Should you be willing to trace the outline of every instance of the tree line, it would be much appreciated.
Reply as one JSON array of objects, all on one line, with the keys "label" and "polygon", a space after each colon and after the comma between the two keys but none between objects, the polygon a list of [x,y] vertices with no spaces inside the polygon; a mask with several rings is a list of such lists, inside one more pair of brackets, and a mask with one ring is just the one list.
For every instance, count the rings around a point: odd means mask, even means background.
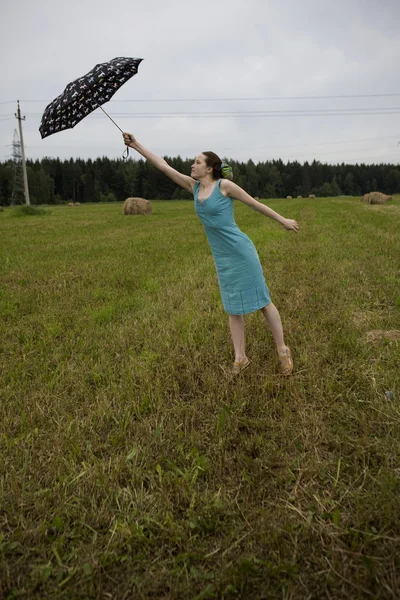
[{"label": "tree line", "polygon": [[[112,160],[106,157],[93,160],[48,158],[27,162],[27,167],[31,204],[50,204],[124,201],[128,197],[141,197],[153,200],[187,199],[189,193],[182,189],[149,163],[143,160]],[[318,197],[327,197],[343,195],[359,196],[372,191],[379,191],[388,194],[400,193],[400,165],[386,164],[372,165],[360,164],[352,165],[340,164],[334,165],[324,164],[318,161],[300,163],[296,161],[284,163],[281,159],[256,163],[251,160],[244,162],[225,159],[233,167],[234,181],[254,197],[267,198],[283,198],[289,195],[294,197],[312,194]],[[0,162],[0,205],[6,206],[12,203],[14,180],[15,175],[13,161]],[[189,176],[192,160],[165,156],[165,160],[174,168]],[[20,193],[17,203],[25,201]]]}]

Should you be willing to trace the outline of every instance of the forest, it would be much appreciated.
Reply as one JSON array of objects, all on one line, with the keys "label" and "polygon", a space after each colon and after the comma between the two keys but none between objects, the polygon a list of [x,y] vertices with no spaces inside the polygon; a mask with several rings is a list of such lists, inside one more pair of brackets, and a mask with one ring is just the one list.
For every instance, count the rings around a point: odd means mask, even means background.
[{"label": "forest", "polygon": [[[94,160],[47,158],[26,161],[31,204],[61,204],[69,202],[87,203],[124,201],[128,197],[140,197],[152,200],[188,199],[188,192],[180,188],[172,181],[145,160],[116,160],[103,157]],[[386,164],[324,164],[318,161],[300,163],[296,161],[284,163],[281,159],[256,163],[251,160],[240,162],[225,157],[225,160],[233,167],[234,181],[252,196],[265,199],[314,195],[318,197],[355,196],[377,191],[392,195],[400,192],[400,165]],[[24,202],[21,173],[16,168],[13,160],[0,163],[0,205],[5,206]],[[193,160],[164,156],[165,160],[175,169],[188,175]]]}]

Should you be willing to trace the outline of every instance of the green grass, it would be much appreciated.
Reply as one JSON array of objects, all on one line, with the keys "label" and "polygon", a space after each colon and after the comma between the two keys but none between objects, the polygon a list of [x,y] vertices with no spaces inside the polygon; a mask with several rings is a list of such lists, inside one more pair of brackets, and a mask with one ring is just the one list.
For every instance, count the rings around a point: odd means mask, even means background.
[{"label": "green grass", "polygon": [[51,214],[52,213],[42,208],[24,204],[24,205],[13,207],[10,212],[10,215],[15,217],[32,216],[42,216]]},{"label": "green grass", "polygon": [[268,205],[300,223],[300,233],[296,236],[237,202],[236,221],[257,245],[272,298],[280,311],[295,363],[294,377],[281,379],[272,337],[259,313],[246,317],[247,350],[252,366],[234,382],[223,373],[233,360],[227,317],[222,308],[211,252],[191,202],[153,202],[153,216],[124,217],[121,205],[84,205],[80,207],[51,207],[46,217],[14,219],[10,208],[0,214],[1,255],[0,324],[0,597],[10,599],[238,599],[396,599],[400,594],[400,343],[383,335],[369,342],[368,332],[400,330],[400,197],[385,206],[367,206],[357,199],[271,200]]}]

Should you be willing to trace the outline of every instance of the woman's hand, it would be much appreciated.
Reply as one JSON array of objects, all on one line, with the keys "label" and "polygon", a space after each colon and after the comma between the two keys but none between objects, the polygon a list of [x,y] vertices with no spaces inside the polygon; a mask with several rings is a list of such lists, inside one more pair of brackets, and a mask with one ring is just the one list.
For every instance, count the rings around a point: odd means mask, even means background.
[{"label": "woman's hand", "polygon": [[124,132],[123,135],[123,139],[126,146],[133,148],[136,143],[136,140],[133,134]]},{"label": "woman's hand", "polygon": [[297,233],[299,229],[298,223],[295,220],[291,219],[284,219],[284,220],[282,223],[283,227],[287,230],[291,230],[296,232]]}]

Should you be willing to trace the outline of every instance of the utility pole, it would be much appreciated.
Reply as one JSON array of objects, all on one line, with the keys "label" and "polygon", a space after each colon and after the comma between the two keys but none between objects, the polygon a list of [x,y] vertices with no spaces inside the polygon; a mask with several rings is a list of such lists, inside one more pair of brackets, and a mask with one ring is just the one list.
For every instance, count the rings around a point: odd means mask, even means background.
[{"label": "utility pole", "polygon": [[24,187],[22,167],[21,145],[18,136],[16,128],[14,131],[14,138],[12,144],[13,170],[13,185],[11,203],[13,205],[20,204],[24,204]]},{"label": "utility pole", "polygon": [[22,120],[25,120],[25,115],[22,119],[20,110],[19,99],[17,102],[17,113],[15,113],[15,117],[17,118],[19,126],[20,140],[21,148],[22,164],[24,184],[25,198],[26,205],[30,205],[30,199],[29,194],[28,181],[26,167],[24,147],[22,128],[22,123],[21,125]]}]

